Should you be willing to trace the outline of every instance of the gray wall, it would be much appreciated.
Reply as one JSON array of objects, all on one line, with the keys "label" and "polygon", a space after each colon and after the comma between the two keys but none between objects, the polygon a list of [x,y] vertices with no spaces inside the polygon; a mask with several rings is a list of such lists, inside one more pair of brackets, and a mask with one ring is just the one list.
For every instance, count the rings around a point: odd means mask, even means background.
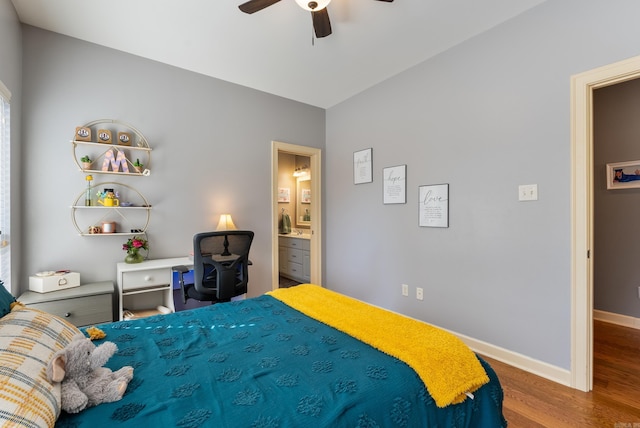
[{"label": "gray wall", "polygon": [[[14,8],[10,0],[0,0],[0,79],[12,93],[11,108],[11,156],[11,165],[19,165],[21,157],[21,141],[22,79],[22,41],[21,28]],[[21,235],[20,204],[16,203],[11,205],[11,235],[10,239],[12,252],[16,255],[20,253],[22,240]],[[11,261],[12,267],[12,276],[10,280],[3,278],[6,285],[11,284],[13,293],[16,293],[19,282],[20,257],[14,256]],[[11,168],[11,195],[19,195],[21,190],[20,181],[20,168]]]},{"label": "gray wall", "polygon": [[98,181],[117,181],[137,188],[153,205],[148,232],[151,258],[187,256],[192,250],[193,233],[215,229],[220,213],[231,213],[237,227],[254,230],[256,234],[251,252],[252,259],[250,297],[271,290],[271,140],[323,148],[325,139],[325,111],[320,109],[49,32],[24,26],[24,80],[23,153],[30,163],[23,166],[22,208],[25,220],[22,280],[25,289],[27,276],[41,270],[69,269],[80,272],[82,283],[116,278],[116,266],[125,256],[122,246],[126,239],[120,236],[79,237],[72,224],[70,205],[85,186],[84,176],[73,161],[70,141],[76,126],[98,119],[117,119],[131,124],[143,133],[153,148],[150,177],[94,176]]},{"label": "gray wall", "polygon": [[[327,168],[332,173],[326,177],[326,286],[567,370],[570,366],[570,277],[571,273],[570,198],[570,76],[640,54],[638,48],[640,3],[634,0],[617,0],[614,5],[602,1],[556,0],[542,4],[520,16],[327,110]],[[418,228],[418,185],[450,183],[450,227],[446,229]],[[406,163],[408,200],[405,205],[382,205],[381,168]],[[352,185],[352,152],[373,147],[374,183]],[[540,187],[538,202],[518,202],[518,185],[535,183]],[[411,297],[401,297],[401,282],[411,285]],[[415,287],[424,287],[424,301],[415,300]]]},{"label": "gray wall", "polygon": [[[577,0],[554,0],[532,10],[348,100],[326,112],[325,188],[325,286],[560,367],[570,367],[570,75],[638,55],[640,28],[635,23],[640,7],[635,0],[617,0],[615,5]],[[153,176],[133,182],[154,203],[150,233],[153,258],[187,254],[191,233],[214,225],[213,215],[231,211],[238,226],[255,229],[258,235],[252,254],[252,294],[268,289],[271,261],[270,175],[269,140],[274,140],[325,148],[325,111],[35,29],[24,28],[24,77],[23,154],[34,162],[23,169],[22,208],[25,218],[22,279],[37,270],[65,267],[80,271],[85,281],[115,277],[115,263],[124,257],[118,238],[78,238],[71,224],[69,205],[85,183],[72,162],[69,140],[76,125],[98,118],[121,119],[138,127],[153,144]],[[450,183],[450,227],[443,230],[417,227],[417,196],[419,184]],[[381,168],[407,163],[408,198],[405,205],[382,205]],[[372,146],[374,155],[374,183],[355,186],[352,180],[352,152]],[[517,202],[517,185],[538,183],[539,202]],[[424,287],[425,301],[400,296],[400,283]]]},{"label": "gray wall", "polygon": [[640,300],[638,294],[640,283],[640,247],[638,243],[640,234],[640,188],[607,190],[606,181],[606,164],[640,160],[640,80],[636,79],[594,91],[594,270],[594,307],[600,310],[640,318]]}]

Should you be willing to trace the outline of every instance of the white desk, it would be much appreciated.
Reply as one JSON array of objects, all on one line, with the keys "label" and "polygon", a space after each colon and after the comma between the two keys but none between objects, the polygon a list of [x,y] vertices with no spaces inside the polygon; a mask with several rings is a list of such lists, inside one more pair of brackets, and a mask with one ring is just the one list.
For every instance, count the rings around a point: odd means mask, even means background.
[{"label": "white desk", "polygon": [[188,257],[148,260],[140,263],[130,264],[122,262],[117,264],[118,308],[119,320],[123,320],[123,311],[127,310],[142,317],[161,313],[155,308],[162,306],[168,308],[171,312],[175,311],[173,298],[172,267],[178,265],[183,265],[190,268],[194,265],[192,259]]}]

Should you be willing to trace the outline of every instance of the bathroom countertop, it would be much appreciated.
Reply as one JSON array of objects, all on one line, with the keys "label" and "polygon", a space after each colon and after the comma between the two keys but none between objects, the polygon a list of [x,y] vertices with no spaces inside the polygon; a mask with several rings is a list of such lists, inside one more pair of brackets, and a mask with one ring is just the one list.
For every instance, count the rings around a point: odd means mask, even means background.
[{"label": "bathroom countertop", "polygon": [[289,234],[283,234],[279,233],[278,236],[292,238],[305,239],[310,240],[311,236],[310,233],[304,233],[299,235],[299,234],[293,232]]}]

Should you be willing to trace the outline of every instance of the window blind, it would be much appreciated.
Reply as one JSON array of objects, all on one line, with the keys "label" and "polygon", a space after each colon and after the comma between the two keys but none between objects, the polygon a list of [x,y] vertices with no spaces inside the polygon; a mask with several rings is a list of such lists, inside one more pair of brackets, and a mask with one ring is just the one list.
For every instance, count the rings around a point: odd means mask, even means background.
[{"label": "window blind", "polygon": [[0,278],[4,283],[5,288],[11,292],[11,272],[10,223],[10,101],[11,93],[0,80]]}]

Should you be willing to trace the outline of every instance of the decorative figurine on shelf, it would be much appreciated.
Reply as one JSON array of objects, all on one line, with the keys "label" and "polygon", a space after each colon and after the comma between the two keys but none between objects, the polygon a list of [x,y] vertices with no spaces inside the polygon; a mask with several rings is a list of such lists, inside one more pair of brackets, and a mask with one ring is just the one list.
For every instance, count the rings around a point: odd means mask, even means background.
[{"label": "decorative figurine on shelf", "polygon": [[85,197],[85,206],[92,206],[91,182],[93,179],[92,175],[88,175],[84,178],[87,182],[87,187]]},{"label": "decorative figurine on shelf", "polygon": [[104,189],[104,191],[98,194],[99,198],[98,203],[106,207],[118,207],[119,205],[118,193],[113,191],[115,189]]},{"label": "decorative figurine on shelf", "polygon": [[143,171],[144,165],[140,162],[139,158],[136,158],[136,160],[133,164],[135,172],[140,173],[144,172]]},{"label": "decorative figurine on shelf", "polygon": [[75,140],[77,141],[81,141],[90,142],[91,140],[91,128],[87,127],[76,127],[76,133]]},{"label": "decorative figurine on shelf", "polygon": [[103,129],[99,129],[98,132],[98,141],[99,143],[110,144],[112,143],[112,132],[109,130]]},{"label": "decorative figurine on shelf", "polygon": [[144,261],[144,257],[138,252],[143,249],[148,251],[148,241],[143,238],[138,236],[134,236],[128,240],[124,245],[123,243],[122,249],[128,253],[124,260],[127,263],[139,263]]},{"label": "decorative figurine on shelf", "polygon": [[118,132],[117,137],[118,135],[118,144],[121,145],[126,146],[130,146],[131,144],[131,134],[127,132]]},{"label": "decorative figurine on shelf", "polygon": [[83,167],[81,167],[85,170],[91,169],[92,160],[91,159],[88,155],[86,155],[82,157],[81,160]]},{"label": "decorative figurine on shelf", "polygon": [[118,172],[129,173],[129,168],[127,158],[122,150],[114,149],[113,148],[108,150],[104,153],[102,168],[101,168],[103,172],[108,172],[110,167],[112,172]]}]

